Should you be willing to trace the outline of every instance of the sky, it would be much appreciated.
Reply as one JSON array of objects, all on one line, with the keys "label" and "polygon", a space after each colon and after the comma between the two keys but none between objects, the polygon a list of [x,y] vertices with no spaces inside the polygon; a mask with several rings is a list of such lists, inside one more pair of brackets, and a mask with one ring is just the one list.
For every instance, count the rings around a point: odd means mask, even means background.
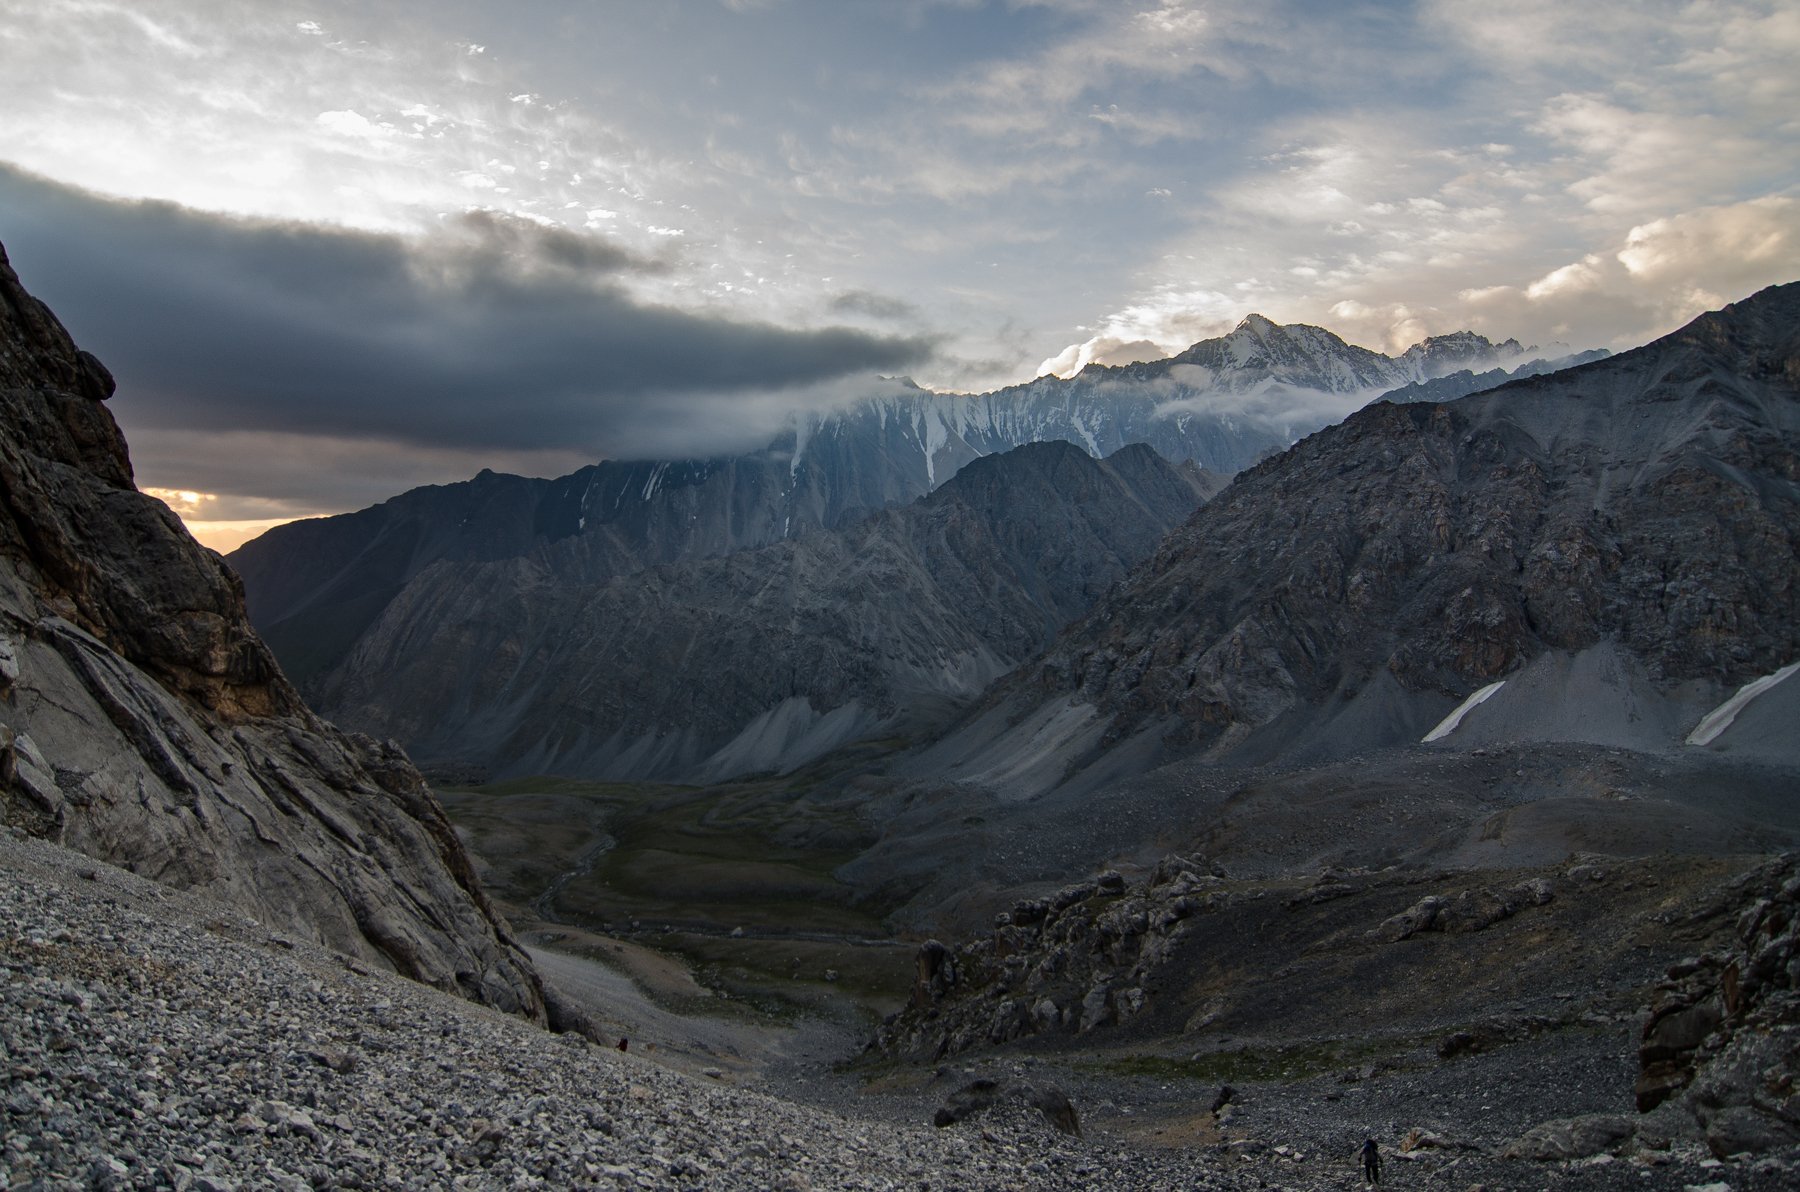
[{"label": "sky", "polygon": [[909,376],[932,388],[971,392],[1098,363],[1165,356],[1257,312],[1386,351],[1463,327],[1528,343],[1627,349],[1716,306],[1800,275],[1800,12],[1793,2],[1226,2],[1164,0],[0,0],[0,239],[22,279],[119,378],[112,407],[130,441],[138,478],[220,548],[277,521],[362,507],[412,487],[498,470],[553,476],[598,459],[707,454],[759,446],[794,409],[831,409]]}]

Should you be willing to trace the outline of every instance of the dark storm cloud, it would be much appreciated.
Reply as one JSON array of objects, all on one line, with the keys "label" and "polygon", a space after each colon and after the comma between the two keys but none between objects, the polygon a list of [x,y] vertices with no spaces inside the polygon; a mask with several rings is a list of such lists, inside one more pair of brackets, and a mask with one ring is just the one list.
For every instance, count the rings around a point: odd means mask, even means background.
[{"label": "dark storm cloud", "polygon": [[901,299],[865,290],[854,290],[839,293],[830,300],[829,309],[837,314],[857,314],[880,320],[899,321],[918,318],[922,312],[918,307],[911,303]]},{"label": "dark storm cloud", "polygon": [[[915,365],[932,353],[926,338],[881,336],[843,327],[797,330],[642,303],[626,292],[625,279],[671,267],[595,238],[490,213],[459,217],[426,241],[313,226],[230,219],[162,203],[113,201],[0,166],[0,233],[22,278],[115,373],[137,424],[198,433],[241,430],[351,438],[367,436],[437,448],[583,449],[597,456],[628,452],[659,415],[695,422],[696,437],[716,443],[735,417],[765,425],[768,393]],[[679,441],[680,427],[658,425],[659,438]]]}]

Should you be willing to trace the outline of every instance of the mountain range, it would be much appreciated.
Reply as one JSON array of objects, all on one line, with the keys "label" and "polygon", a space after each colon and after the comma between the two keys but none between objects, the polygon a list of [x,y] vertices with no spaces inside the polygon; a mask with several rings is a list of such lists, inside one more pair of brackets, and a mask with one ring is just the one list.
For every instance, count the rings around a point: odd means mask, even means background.
[{"label": "mountain range", "polygon": [[[1171,1182],[1334,1187],[1333,1147],[1379,1133],[1414,1173],[1503,1186],[1793,1184],[1800,932],[1796,846],[1800,627],[1800,283],[1768,289],[1629,353],[1554,371],[1514,366],[1497,386],[1446,402],[1420,398],[1481,382],[1456,336],[1419,352],[1449,368],[1241,470],[1231,482],[1137,442],[1097,455],[1059,435],[974,455],[952,471],[916,421],[904,435],[929,491],[876,508],[858,504],[908,470],[833,438],[861,479],[811,482],[840,512],[776,532],[753,478],[823,458],[800,446],[747,463],[602,465],[576,484],[487,475],[283,536],[321,553],[260,556],[287,577],[321,582],[293,604],[341,633],[314,652],[314,684],[457,763],[719,777],[789,767],[877,733],[791,779],[696,788],[544,781],[455,793],[456,827],[403,752],[311,712],[248,621],[239,578],[134,485],[125,443],[105,406],[114,382],[0,260],[0,861],[5,865],[9,1153],[28,1174],[98,1186],[172,1177],[328,1178],[322,1152],[403,1184],[462,1171],[691,1182],[726,1163],[718,1128],[769,1130],[754,1179],[826,1168],[790,1105],[728,1092],[743,1035],[650,1004],[615,969],[520,946],[497,904],[535,941],[589,949],[681,998],[763,996],[770,961],[796,991],[857,987],[907,928],[964,941],[918,945],[909,997],[872,1040],[855,1095],[941,1096],[940,1128],[1011,1096],[1074,1129],[1077,1107],[1048,1077],[1067,1072],[1102,1143],[1047,1144],[996,1120],[978,1150],[1047,1187],[1163,1183],[1094,1164],[1127,1141]],[[1185,367],[1264,387],[1278,366],[1356,388],[1380,365],[1352,352],[1317,370],[1318,335],[1254,321],[1184,360],[1051,385],[1130,381],[1145,399]],[[379,969],[594,1039],[595,1015],[630,1014],[632,1045],[537,1047],[486,1012],[380,977]],[[690,1087],[649,1072],[687,1039],[709,1084]],[[493,1076],[495,1057],[529,1075],[557,1066],[570,1097]],[[841,1169],[865,1173],[873,1130],[860,1122]],[[585,483],[604,475],[623,521],[604,522]],[[665,493],[725,514],[699,532]],[[178,898],[91,859],[211,897]],[[967,1180],[969,1151],[946,1151],[945,1179]],[[703,964],[670,963],[684,936]]]},{"label": "mountain range", "polygon": [[[1361,749],[1443,736],[1459,744],[1551,739],[1654,749],[1677,747],[1734,690],[1800,660],[1800,329],[1800,284],[1772,288],[1629,353],[1442,403],[1377,403],[1241,474],[1031,666],[1008,678],[980,714],[917,763],[920,770],[1036,793],[1111,758],[1089,781],[1116,774],[1121,750],[1141,769],[1187,754],[1238,764],[1327,760]],[[1800,760],[1792,732],[1759,737],[1747,724],[1706,746]]]},{"label": "mountain range", "polygon": [[1209,490],[1204,477],[1137,444],[1098,462],[1068,443],[1050,441],[975,461],[930,495],[834,531],[818,530],[765,547],[656,567],[596,584],[572,583],[524,560],[432,565],[406,586],[358,642],[346,664],[318,685],[323,703],[372,732],[398,738],[437,767],[472,767],[499,776],[551,773],[601,774],[611,778],[715,778],[794,767],[849,741],[914,731],[979,695],[996,677],[1036,654],[1191,512]]},{"label": "mountain range", "polygon": [[[1217,476],[1238,471],[1386,389],[1475,375],[1469,368],[1542,368],[1542,359],[1510,340],[1498,345],[1469,332],[1430,338],[1394,358],[1354,346],[1315,326],[1280,326],[1253,314],[1231,332],[1161,362],[1084,371],[972,397],[904,387],[830,415],[798,417],[792,430],[761,451],[729,459],[601,463],[550,482],[484,472],[467,483],[413,490],[369,510],[278,527],[232,554],[229,563],[244,576],[252,618],[310,700],[349,726],[400,740],[428,763],[493,775],[543,769],[605,777],[723,778],[737,765],[786,767],[823,749],[967,699],[1026,655],[957,629],[931,648],[930,681],[845,683],[843,666],[815,666],[799,656],[826,641],[818,627],[758,635],[767,663],[753,683],[716,669],[731,653],[702,647],[715,666],[702,708],[663,696],[624,702],[630,713],[607,712],[604,676],[665,688],[694,678],[692,646],[680,625],[739,616],[742,593],[723,574],[814,565],[823,539],[797,550],[756,553],[727,567],[664,576],[650,570],[802,540],[815,533],[882,534],[857,522],[935,491],[972,462],[1033,442],[1067,442],[1098,458],[1135,444]],[[914,607],[965,607],[951,618],[982,623],[983,608],[947,591],[926,592],[926,579]],[[883,635],[841,624],[830,649],[849,658]],[[1121,558],[1118,541],[1096,542],[1095,571]],[[1168,527],[1159,516],[1126,534],[1142,545]],[[1038,488],[1034,499],[1065,504],[1092,494]],[[1085,610],[1052,600],[1041,614],[1065,620]],[[601,629],[602,609],[617,611],[630,632]],[[1010,515],[1031,505],[1022,494],[1005,504]],[[1018,582],[999,574],[986,577],[986,588]],[[572,686],[556,676],[564,668],[585,678]],[[781,588],[773,574],[757,590]]]}]

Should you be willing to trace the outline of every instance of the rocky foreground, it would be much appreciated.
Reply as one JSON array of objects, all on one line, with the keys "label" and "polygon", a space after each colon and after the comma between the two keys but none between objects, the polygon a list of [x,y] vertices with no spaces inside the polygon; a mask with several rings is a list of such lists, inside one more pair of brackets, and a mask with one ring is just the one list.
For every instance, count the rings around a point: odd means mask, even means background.
[{"label": "rocky foreground", "polygon": [[[1017,1078],[996,1067],[1001,1104],[987,1111],[951,1095],[954,1123],[934,1130],[927,1107],[908,1124],[870,1119],[872,1110],[892,1114],[897,1103],[834,1084],[836,1108],[805,1105],[660,1069],[651,1059],[559,1035],[285,936],[218,902],[164,888],[44,842],[0,836],[0,1188],[529,1187],[769,1189],[1344,1188],[1357,1182],[1340,1121],[1322,1130],[1303,1095],[1251,1088],[1216,1115],[1254,1120],[1262,1141],[1225,1145],[1199,1137],[1153,1147],[1100,1123],[1099,1090],[1072,1083],[1072,1114],[1043,1114],[1004,1091]],[[1560,1159],[1556,1137],[1530,1155],[1463,1148],[1443,1138],[1387,1136],[1389,1185],[1443,1187],[1749,1189],[1793,1187],[1792,1154],[1716,1159],[1699,1138],[1637,1130],[1640,1146]],[[1469,1090],[1472,1109],[1504,1111],[1504,1086]],[[981,1074],[969,1066],[938,1073],[931,1099]],[[1597,1117],[1567,1125],[1568,1142],[1607,1124]],[[1084,1121],[1086,1137],[1059,1132],[1048,1118]],[[1163,1098],[1198,1095],[1162,1084]],[[1370,1121],[1394,1118],[1385,1104]]]},{"label": "rocky foreground", "polygon": [[680,1188],[745,1189],[1182,1188],[1231,1186],[1198,1156],[1150,1155],[1062,1136],[1040,1119],[993,1117],[972,1128],[944,1130],[866,1122],[667,1072],[649,1060],[541,1029],[279,934],[220,904],[163,888],[43,842],[0,837],[0,1116],[0,1188]]}]

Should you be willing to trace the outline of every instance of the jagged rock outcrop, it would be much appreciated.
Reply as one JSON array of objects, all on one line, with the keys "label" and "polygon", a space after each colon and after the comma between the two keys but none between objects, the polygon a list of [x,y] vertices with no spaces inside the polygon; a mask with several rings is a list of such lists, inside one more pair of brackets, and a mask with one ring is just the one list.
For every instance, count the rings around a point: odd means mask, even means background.
[{"label": "jagged rock outcrop", "polygon": [[[1188,963],[1209,945],[1230,953],[1219,926],[1219,912],[1262,900],[1266,891],[1227,878],[1216,864],[1171,854],[1135,883],[1110,870],[1039,897],[1022,900],[997,916],[991,931],[954,949],[930,939],[919,948],[915,983],[907,1007],[883,1025],[870,1047],[894,1054],[933,1059],[1031,1036],[1080,1036],[1156,1013],[1166,1025],[1186,1018],[1186,1031],[1202,1029],[1215,1017],[1205,1006],[1190,1005],[1167,969],[1186,950]],[[1427,932],[1463,935],[1480,932],[1556,898],[1551,880],[1538,875],[1499,889],[1482,885],[1428,896],[1352,934],[1370,954]],[[1383,878],[1328,869],[1279,904],[1284,913],[1307,915],[1313,907],[1383,890]],[[1500,1039],[1463,1032],[1446,1039],[1442,1055],[1479,1051]]]},{"label": "jagged rock outcrop", "polygon": [[1554,888],[1546,878],[1535,878],[1505,890],[1486,888],[1464,890],[1454,897],[1430,895],[1399,914],[1391,917],[1370,933],[1369,939],[1399,942],[1425,931],[1464,933],[1483,930],[1527,907],[1545,905],[1554,899]]},{"label": "jagged rock outcrop", "polygon": [[1145,990],[1178,942],[1192,932],[1196,918],[1244,897],[1199,861],[1172,855],[1135,886],[1114,870],[1065,887],[1046,896],[1024,900],[998,915],[992,932],[952,950],[934,939],[920,946],[916,984],[908,1008],[885,1023],[870,1046],[892,1054],[934,1059],[1031,1035],[1083,1034],[1142,1012],[1148,1002]]},{"label": "jagged rock outcrop", "polygon": [[1743,878],[1736,922],[1737,947],[1685,960],[1671,968],[1642,1027],[1636,1097],[1640,1111],[1648,1111],[1678,1095],[1705,1133],[1708,1144],[1718,1156],[1764,1151],[1800,1142],[1800,908],[1800,859],[1790,854]]},{"label": "jagged rock outcrop", "polygon": [[318,941],[351,957],[540,1021],[547,1014],[541,982],[479,889],[466,854],[418,773],[396,748],[337,730],[310,713],[249,625],[234,573],[192,540],[166,506],[135,491],[125,442],[103,402],[113,391],[106,369],[75,345],[48,309],[26,292],[0,252],[0,787],[0,814],[33,832],[170,885],[203,889],[242,908],[274,930]]},{"label": "jagged rock outcrop", "polygon": [[976,697],[994,678],[1041,650],[1202,500],[1205,479],[1137,445],[1098,461],[1071,444],[1050,441],[983,458],[916,504],[875,514],[839,531],[820,531],[756,550],[656,568],[596,585],[576,585],[521,559],[462,566],[439,563],[414,579],[364,635],[345,668],[322,684],[321,694],[351,725],[403,740],[426,762],[504,773],[559,772],[621,778],[705,779],[793,767],[848,741],[909,731]]},{"label": "jagged rock outcrop", "polygon": [[1138,750],[1141,769],[1184,754],[1233,761],[1340,756],[1349,750],[1419,741],[1466,696],[1501,680],[1523,680],[1471,713],[1467,724],[1505,723],[1499,739],[1581,740],[1659,748],[1677,745],[1706,709],[1738,686],[1800,657],[1800,283],[1772,288],[1635,351],[1444,404],[1376,404],[1238,476],[1030,669],[1022,670],[925,763],[937,774],[975,779],[1053,719],[1067,745],[1040,773],[1062,783],[1125,743]]}]

